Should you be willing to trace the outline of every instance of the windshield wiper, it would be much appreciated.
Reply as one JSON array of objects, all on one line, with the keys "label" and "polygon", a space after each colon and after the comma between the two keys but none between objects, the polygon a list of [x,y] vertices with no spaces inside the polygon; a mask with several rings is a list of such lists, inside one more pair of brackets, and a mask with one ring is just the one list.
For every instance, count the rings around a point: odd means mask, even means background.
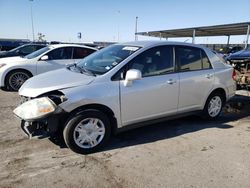
[{"label": "windshield wiper", "polygon": [[81,67],[76,64],[74,64],[75,67],[79,70],[80,70],[81,73],[87,73],[87,74],[92,76],[96,76],[96,74],[89,70],[83,67]]},{"label": "windshield wiper", "polygon": [[96,74],[89,70],[83,67],[78,66],[77,63],[71,63],[73,64],[69,64],[66,66],[69,70],[71,66],[72,67],[73,66],[78,69],[80,73],[84,74],[84,73],[92,76],[96,76]]}]

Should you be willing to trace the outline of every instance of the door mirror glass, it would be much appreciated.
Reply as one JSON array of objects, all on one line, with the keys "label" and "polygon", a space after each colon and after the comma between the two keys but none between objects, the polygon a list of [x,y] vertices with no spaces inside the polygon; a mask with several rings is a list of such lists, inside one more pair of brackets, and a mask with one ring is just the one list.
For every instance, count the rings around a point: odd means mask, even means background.
[{"label": "door mirror glass", "polygon": [[47,59],[48,61],[48,55],[43,55],[45,56],[42,56],[40,60],[46,61]]},{"label": "door mirror glass", "polygon": [[140,70],[135,69],[131,69],[127,71],[124,83],[124,86],[131,86],[133,81],[136,80],[138,80],[142,78],[142,75]]}]

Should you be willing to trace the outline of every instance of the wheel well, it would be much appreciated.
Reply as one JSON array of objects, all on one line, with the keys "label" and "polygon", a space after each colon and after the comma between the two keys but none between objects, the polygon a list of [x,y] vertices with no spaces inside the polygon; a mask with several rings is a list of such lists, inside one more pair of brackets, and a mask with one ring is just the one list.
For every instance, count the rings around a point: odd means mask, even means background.
[{"label": "wheel well", "polygon": [[210,96],[215,93],[218,93],[222,95],[223,99],[223,103],[225,104],[226,100],[226,93],[224,89],[222,88],[218,88],[214,90],[213,91],[209,96]]},{"label": "wheel well", "polygon": [[117,121],[114,115],[114,112],[108,107],[104,105],[98,104],[89,104],[87,105],[86,105],[79,107],[75,109],[71,112],[70,113],[70,114],[74,114],[80,112],[84,110],[91,109],[99,110],[100,111],[107,115],[110,121],[112,132],[117,128]]},{"label": "wheel well", "polygon": [[25,69],[14,69],[10,71],[6,74],[4,81],[6,86],[6,82],[9,75],[14,72],[18,71],[27,72],[25,73],[29,74],[30,77],[34,76],[33,75],[31,72]]}]

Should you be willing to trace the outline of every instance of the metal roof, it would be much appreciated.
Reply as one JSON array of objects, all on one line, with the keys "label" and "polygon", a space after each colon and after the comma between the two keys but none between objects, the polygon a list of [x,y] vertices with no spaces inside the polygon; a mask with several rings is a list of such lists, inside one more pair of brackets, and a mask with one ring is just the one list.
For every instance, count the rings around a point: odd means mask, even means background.
[{"label": "metal roof", "polygon": [[137,32],[136,34],[138,35],[149,36],[165,38],[169,38],[188,37],[192,37],[194,36],[194,32],[195,30],[195,35],[196,37],[213,36],[222,36],[241,35],[246,35],[250,22],[246,22],[242,23],[238,23],[230,24],[218,25],[210,26],[196,27],[179,29],[163,30],[156,31],[142,32]]}]

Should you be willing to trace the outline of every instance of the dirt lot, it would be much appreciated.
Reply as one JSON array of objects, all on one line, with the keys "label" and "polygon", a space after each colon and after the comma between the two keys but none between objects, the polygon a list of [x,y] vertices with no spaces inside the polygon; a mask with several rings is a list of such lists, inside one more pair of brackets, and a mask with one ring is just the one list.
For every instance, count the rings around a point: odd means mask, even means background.
[{"label": "dirt lot", "polygon": [[22,132],[20,126],[20,121],[13,116],[12,111],[18,102],[18,98],[16,93],[6,92],[0,91],[0,183],[0,187],[61,187],[127,187],[131,188],[136,187],[209,187],[213,188],[218,187],[250,187],[250,97],[244,96],[236,96],[232,102],[233,108],[229,107],[219,120],[212,122],[205,121],[197,117],[188,117],[177,120],[170,121],[134,130],[124,133],[112,138],[108,146],[101,152],[85,156],[73,153],[62,144],[56,144],[47,139],[40,139],[36,138],[29,140]]}]

